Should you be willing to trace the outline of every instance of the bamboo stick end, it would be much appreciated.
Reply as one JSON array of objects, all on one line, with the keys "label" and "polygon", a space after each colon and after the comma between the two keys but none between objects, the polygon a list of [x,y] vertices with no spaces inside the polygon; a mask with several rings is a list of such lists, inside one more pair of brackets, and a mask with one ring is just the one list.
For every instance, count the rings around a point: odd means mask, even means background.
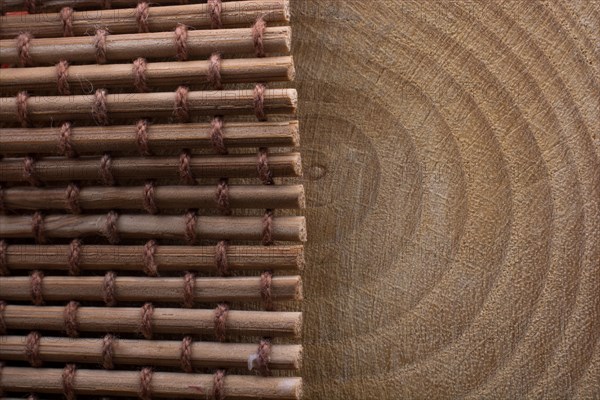
[{"label": "bamboo stick end", "polygon": [[299,252],[296,258],[297,269],[301,271],[304,269],[305,265],[305,259],[304,252],[304,248],[302,247]]},{"label": "bamboo stick end", "polygon": [[296,301],[302,301],[303,299],[303,285],[302,280],[300,276],[298,276],[297,279],[296,289],[295,293],[294,298]]},{"label": "bamboo stick end", "polygon": [[283,0],[283,13],[285,22],[290,22],[291,18],[291,14],[290,9],[289,0]]},{"label": "bamboo stick end", "polygon": [[306,220],[303,216],[300,223],[299,226],[299,228],[298,237],[301,242],[306,242],[307,240],[307,233]]},{"label": "bamboo stick end", "polygon": [[295,120],[294,121],[290,121],[289,125],[291,136],[292,134],[292,142],[294,147],[298,147],[300,144],[299,125],[299,121]]},{"label": "bamboo stick end", "polygon": [[303,177],[302,162],[301,157],[299,153],[297,153],[292,162],[292,166],[294,174],[299,177]]},{"label": "bamboo stick end", "polygon": [[298,199],[297,198],[298,204],[298,208],[300,209],[304,209],[306,206],[306,198],[305,193],[304,186],[300,186],[299,190]]},{"label": "bamboo stick end", "polygon": [[300,339],[302,336],[303,316],[301,312],[298,315],[297,319],[295,322],[293,329],[293,338],[296,339]]},{"label": "bamboo stick end", "polygon": [[294,63],[293,56],[290,56],[290,60],[291,60],[289,67],[288,66],[287,77],[288,81],[294,81],[295,79],[296,72]]}]

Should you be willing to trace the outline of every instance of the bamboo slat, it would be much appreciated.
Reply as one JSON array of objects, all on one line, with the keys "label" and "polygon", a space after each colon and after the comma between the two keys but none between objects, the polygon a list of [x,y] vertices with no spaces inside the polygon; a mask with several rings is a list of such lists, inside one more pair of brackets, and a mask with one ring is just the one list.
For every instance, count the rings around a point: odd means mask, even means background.
[{"label": "bamboo slat", "polygon": [[[183,303],[184,299],[185,278],[116,277],[114,283],[115,301]],[[196,278],[193,290],[193,297],[195,302],[243,301],[261,301],[261,282],[260,277],[229,277],[227,278]],[[42,289],[42,296],[45,301],[104,301],[104,277],[80,277],[48,276],[43,278]],[[301,280],[300,276],[274,276],[272,280],[271,293],[273,301],[302,300]],[[27,301],[31,299],[31,285],[29,277],[0,277],[0,292],[5,301]]]},{"label": "bamboo slat", "polygon": [[[225,147],[294,147],[299,145],[298,121],[272,122],[232,122],[224,121],[222,130]],[[105,152],[139,152],[135,125],[99,126],[81,126],[71,125],[70,130],[70,145],[77,154],[97,154]],[[205,148],[212,148],[211,133],[211,123],[190,123],[188,124],[148,124],[146,130],[148,146],[151,153],[153,149],[170,150]],[[61,127],[49,127],[47,128],[3,128],[0,137],[0,153],[7,155],[31,154],[34,148],[36,153],[48,154],[61,154],[59,147],[61,132]]]},{"label": "bamboo slat", "polygon": [[[250,246],[228,245],[226,252],[228,266],[231,271],[256,270],[268,269],[276,272],[280,270],[301,270],[304,266],[304,253],[302,245],[280,246]],[[78,250],[77,267],[83,271],[101,271],[105,270],[124,271],[142,271],[145,267],[144,246],[119,245],[92,245],[82,244]],[[64,271],[69,270],[69,261],[72,250],[69,245],[37,245],[7,244],[5,252],[6,267],[10,270],[20,270],[39,269]],[[159,273],[178,271],[216,271],[215,260],[216,251],[214,246],[173,246],[157,245],[154,251],[153,258]]]},{"label": "bamboo slat", "polygon": [[[157,157],[111,157],[110,172],[116,181],[125,180],[141,180],[167,178],[172,179],[180,179],[180,157]],[[33,164],[35,178],[43,182],[50,181],[68,181],[95,180],[102,181],[101,158],[81,158],[77,159],[55,158],[43,158]],[[190,170],[195,178],[219,178],[223,176],[247,178],[257,177],[257,157],[253,155],[235,155],[219,156],[193,155],[190,160]],[[300,153],[279,153],[268,155],[268,161],[269,167],[275,177],[296,177],[302,175]],[[28,181],[24,175],[24,159],[7,159],[0,160],[0,182],[23,182]]]},{"label": "bamboo slat", "polygon": [[[0,0],[0,13],[15,11],[28,11],[31,13],[50,12],[59,11],[64,7],[70,7],[77,10],[106,9],[116,10],[122,8],[129,8],[134,7],[138,4],[139,0],[45,0]],[[183,0],[152,0],[150,5],[164,6],[181,4]],[[204,2],[206,0],[187,0],[186,3],[196,4]],[[32,4],[33,8],[28,10],[28,3]],[[249,1],[247,0],[237,0],[240,1]],[[225,2],[232,0],[223,0]]]},{"label": "bamboo slat", "polygon": [[[295,75],[293,60],[291,56],[232,59],[222,59],[220,65],[221,83],[238,83],[292,81]],[[134,87],[132,64],[107,64],[105,65],[72,65],[68,67],[67,80],[71,93],[89,93],[98,88],[123,88],[130,89]],[[169,88],[174,89],[179,85],[186,85],[190,86],[203,84],[207,83],[209,61],[201,60],[197,61],[173,62],[148,62],[144,74],[147,86],[154,88]],[[43,91],[50,91],[57,92],[57,70],[55,66],[46,67],[18,68],[3,69],[0,84],[0,94],[5,95],[14,95],[19,91],[25,90],[30,92]]]},{"label": "bamboo slat", "polygon": [[[299,209],[304,207],[304,190],[302,185],[287,185],[283,186],[265,185],[228,185],[228,199],[231,208]],[[81,211],[118,209],[141,210],[145,209],[145,187],[104,187],[82,186],[77,196],[77,202]],[[0,191],[3,201],[4,208],[10,210],[31,210],[64,209],[71,211],[68,201],[68,190],[64,188],[49,188],[15,187]],[[218,208],[216,184],[212,186],[154,186],[152,197],[158,210],[170,209],[209,208]]]},{"label": "bamboo slat", "polygon": [[[112,35],[106,36],[105,53],[107,62],[131,60],[140,57],[151,59],[175,58],[177,54],[175,43],[175,34],[171,32],[160,32],[156,33],[147,33]],[[240,29],[190,30],[187,36],[187,52],[190,59],[206,58],[216,50],[224,54],[253,54],[255,50],[251,28],[240,28]],[[63,59],[75,63],[96,63],[96,49],[94,36],[79,36],[77,37],[45,38],[35,38],[30,41],[29,53],[32,65],[41,65],[54,64]],[[264,51],[268,54],[290,54],[291,29],[288,25],[279,27],[267,27],[263,37]],[[2,39],[0,43],[0,63],[13,64],[19,63],[19,52],[16,39]]]},{"label": "bamboo slat", "polygon": [[[123,93],[106,95],[107,119],[113,119],[155,117],[169,117],[174,115],[175,109],[175,92],[158,92],[154,93]],[[96,97],[92,95],[74,95],[72,96],[32,96],[26,101],[27,119],[32,122],[53,123],[57,120],[71,120],[92,119]],[[254,102],[255,98],[254,90],[225,90],[221,91],[189,91],[186,103],[190,113],[194,115],[233,114],[249,114],[255,112]],[[264,112],[268,114],[291,114],[295,113],[297,102],[297,94],[295,89],[266,89],[264,95]],[[0,122],[22,122],[16,97],[2,97],[0,101]]]},{"label": "bamboo slat", "polygon": [[[297,377],[265,377],[234,375],[226,375],[224,382],[224,388],[227,400],[251,400],[255,399],[274,400],[299,400],[302,396],[302,379]],[[87,395],[94,396],[101,393],[111,396],[138,396],[140,388],[140,371],[112,371],[77,369],[73,384],[74,392],[78,395]],[[153,372],[150,385],[152,396],[160,398],[180,398],[195,399],[211,396],[214,390],[214,375],[189,374],[165,372]],[[0,384],[6,391],[15,392],[63,393],[62,369],[4,367],[0,379]]]},{"label": "bamboo slat", "polygon": [[[132,238],[157,239],[181,239],[189,236],[186,217],[180,216],[126,214],[118,216],[115,222],[111,216],[111,235],[107,234],[108,215],[69,215],[59,214],[45,216],[40,224],[43,234],[47,238],[70,238],[101,235],[110,238],[116,236],[123,239]],[[196,216],[194,224],[196,239],[233,240],[252,240],[261,241],[263,237],[263,217]],[[273,240],[302,242],[306,240],[306,224],[304,216],[284,216],[273,218],[272,227],[272,236]],[[30,238],[35,237],[32,226],[32,216],[22,215],[12,216],[0,215],[0,238]]]},{"label": "bamboo slat", "polygon": [[[261,336],[299,338],[301,334],[302,318],[302,313],[294,312],[244,311],[229,310],[226,317],[224,331],[228,335]],[[76,314],[77,328],[78,332],[86,332],[139,333],[141,324],[140,308],[122,307],[82,307],[78,308]],[[208,335],[215,333],[215,311],[206,309],[162,308],[156,307],[152,313],[151,324],[153,333]],[[64,307],[54,306],[28,306],[7,304],[3,312],[3,319],[7,329],[55,331],[64,331]]]},{"label": "bamboo slat", "polygon": [[[224,2],[221,7],[220,18],[223,27],[237,27],[250,26],[259,14],[269,23],[281,23],[288,22],[290,16],[288,0],[255,0],[251,1],[240,1]],[[179,23],[198,29],[210,29],[211,25],[210,7],[206,4],[154,7],[156,1],[149,1],[147,24],[149,31],[153,32],[174,30]],[[112,34],[137,33],[139,28],[134,7],[127,9],[101,10],[94,12],[87,12],[75,11],[72,15],[72,31],[75,36],[87,35],[94,31],[99,26],[109,30]],[[16,37],[26,26],[27,31],[36,37],[63,37],[63,20],[59,13],[41,13],[37,14],[2,16],[0,20],[0,38],[4,39]]]}]

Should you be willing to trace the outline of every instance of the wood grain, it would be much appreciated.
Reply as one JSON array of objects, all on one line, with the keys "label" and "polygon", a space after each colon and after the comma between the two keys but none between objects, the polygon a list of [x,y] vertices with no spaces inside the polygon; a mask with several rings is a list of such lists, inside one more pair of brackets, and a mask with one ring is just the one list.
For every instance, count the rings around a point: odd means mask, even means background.
[{"label": "wood grain", "polygon": [[373,3],[355,0],[327,4],[307,0],[292,2],[292,21],[305,172],[310,240],[307,247],[304,347],[305,398],[312,399],[595,399],[600,397],[600,105],[600,4],[594,0],[564,1],[389,1]]}]

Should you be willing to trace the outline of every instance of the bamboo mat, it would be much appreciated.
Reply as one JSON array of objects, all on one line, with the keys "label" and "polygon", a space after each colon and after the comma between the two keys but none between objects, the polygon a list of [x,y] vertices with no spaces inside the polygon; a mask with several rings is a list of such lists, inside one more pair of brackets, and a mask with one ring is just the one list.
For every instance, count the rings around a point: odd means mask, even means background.
[{"label": "bamboo mat", "polygon": [[299,399],[302,395],[302,345],[302,315],[297,309],[303,296],[300,272],[304,267],[305,218],[297,212],[305,206],[304,188],[296,179],[302,175],[296,90],[289,87],[295,76],[291,47],[290,11],[287,0],[181,2],[173,1],[6,1],[0,1],[0,125],[0,392],[11,398],[128,398]]}]

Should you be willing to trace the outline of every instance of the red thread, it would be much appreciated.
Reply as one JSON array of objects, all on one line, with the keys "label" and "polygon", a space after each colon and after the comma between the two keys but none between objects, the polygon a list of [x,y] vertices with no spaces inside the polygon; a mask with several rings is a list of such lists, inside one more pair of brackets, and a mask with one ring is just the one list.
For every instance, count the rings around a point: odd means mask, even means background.
[{"label": "red thread", "polygon": [[118,214],[114,211],[109,211],[107,215],[106,220],[104,231],[104,235],[108,240],[110,244],[117,244],[119,241],[117,221],[118,221]]},{"label": "red thread", "polygon": [[114,353],[114,348],[113,344],[114,340],[114,336],[110,334],[106,334],[103,339],[102,348],[102,364],[103,368],[108,369],[114,369],[113,359]]},{"label": "red thread", "polygon": [[214,116],[211,122],[211,142],[216,152],[223,155],[228,154],[228,151],[224,143],[223,132],[222,133],[223,123],[223,118],[220,116]]},{"label": "red thread", "polygon": [[58,148],[59,152],[63,155],[72,158],[77,156],[72,144],[71,139],[72,131],[72,127],[70,122],[64,122],[60,128]]},{"label": "red thread", "polygon": [[261,296],[265,310],[269,311],[273,311],[274,307],[272,297],[272,271],[262,271],[260,278],[260,286],[261,286],[260,290]]},{"label": "red thread", "polygon": [[23,67],[32,66],[33,62],[31,57],[30,50],[31,41],[33,38],[31,34],[27,32],[24,32],[19,34],[16,40],[17,44],[17,52],[20,66]]},{"label": "red thread", "polygon": [[44,218],[40,212],[35,212],[32,216],[31,224],[33,236],[37,244],[45,243],[46,241],[44,233],[45,233],[44,224]]},{"label": "red thread", "polygon": [[116,274],[112,271],[108,271],[104,277],[102,286],[103,298],[104,301],[107,306],[114,306],[117,302],[115,297],[115,293],[116,289],[115,288]]},{"label": "red thread", "polygon": [[271,351],[271,340],[268,338],[264,338],[260,340],[257,352],[257,358],[256,358],[258,370],[263,376],[268,376],[273,375],[269,368],[270,357]]},{"label": "red thread", "polygon": [[258,159],[257,168],[258,174],[263,184],[268,185],[274,185],[273,175],[268,162],[268,149],[263,147],[259,149],[258,155]]},{"label": "red thread", "polygon": [[64,325],[67,336],[74,338],[79,335],[78,330],[77,312],[79,305],[79,303],[75,301],[70,301],[65,307],[63,314],[64,320]]},{"label": "red thread", "polygon": [[207,0],[208,5],[209,13],[211,20],[211,29],[219,29],[223,27],[222,21],[221,20],[222,4],[221,0]]},{"label": "red thread", "polygon": [[225,400],[225,391],[224,386],[225,374],[225,370],[220,369],[215,372],[213,379],[213,398],[216,400]]},{"label": "red thread", "polygon": [[209,65],[208,69],[207,80],[212,86],[216,90],[222,90],[221,73],[221,57],[219,53],[213,53],[209,59]]},{"label": "red thread", "polygon": [[196,279],[195,274],[190,272],[186,272],[184,279],[183,298],[184,296],[183,302],[183,306],[187,308],[193,308],[195,295],[194,297]]},{"label": "red thread", "polygon": [[257,57],[265,57],[264,42],[264,37],[266,30],[266,22],[262,16],[260,16],[255,23],[252,28],[252,35],[255,49],[255,53]]},{"label": "red thread", "polygon": [[227,317],[229,310],[229,306],[225,303],[219,303],[215,309],[214,322],[215,336],[218,341],[224,342],[226,338],[226,323]]},{"label": "red thread", "polygon": [[150,240],[144,245],[143,250],[144,271],[148,276],[157,277],[158,275],[158,267],[155,261],[155,255],[157,248],[157,244],[154,240]]},{"label": "red thread", "polygon": [[139,390],[138,395],[141,400],[151,400],[152,396],[151,384],[153,372],[151,368],[146,367],[141,370],[140,375],[140,386]]},{"label": "red thread", "polygon": [[36,270],[31,273],[30,278],[30,291],[32,303],[37,306],[41,306],[44,302],[43,295],[43,282],[44,274],[40,271]]},{"label": "red thread", "polygon": [[139,120],[136,125],[136,141],[138,150],[142,156],[146,156],[151,154],[149,147],[148,132],[147,133],[148,127],[148,120]]},{"label": "red thread", "polygon": [[42,365],[42,361],[40,358],[40,343],[41,335],[37,331],[33,331],[28,334],[26,338],[25,349],[25,354],[27,359],[31,366],[35,367],[39,367]]},{"label": "red thread", "polygon": [[149,7],[148,3],[144,1],[145,2],[139,2],[135,10],[136,21],[138,28],[138,33],[145,33],[149,32],[148,22],[149,14]]},{"label": "red thread", "polygon": [[223,215],[231,215],[230,201],[229,196],[229,187],[227,178],[222,178],[217,185],[216,195],[216,199],[217,205]]},{"label": "red thread", "polygon": [[82,243],[79,239],[75,239],[70,242],[69,249],[68,259],[69,271],[69,275],[74,276],[79,275],[80,270],[81,247]]},{"label": "red thread", "polygon": [[215,262],[217,270],[219,276],[229,276],[229,269],[227,253],[228,245],[228,241],[224,240],[220,240],[216,245],[215,250]]},{"label": "red thread", "polygon": [[196,230],[197,216],[194,211],[189,211],[184,215],[185,223],[185,228],[184,237],[187,243],[191,245],[195,243],[196,239]]},{"label": "red thread", "polygon": [[41,181],[37,177],[35,170],[35,160],[31,157],[28,156],[24,158],[24,165],[23,176],[24,180],[28,181],[32,186],[41,186]]},{"label": "red thread", "polygon": [[146,181],[143,192],[143,207],[148,213],[152,214],[156,214],[158,211],[157,207],[155,203],[154,187],[154,183],[151,181]]},{"label": "red thread", "polygon": [[108,114],[107,97],[107,93],[106,89],[97,89],[95,92],[91,111],[93,119],[100,125],[108,125],[109,121]]},{"label": "red thread", "polygon": [[80,214],[81,210],[79,202],[80,189],[77,185],[73,183],[69,183],[66,189],[65,196],[66,194],[66,209],[74,214]]},{"label": "red thread", "polygon": [[185,86],[179,86],[175,93],[174,110],[173,115],[181,122],[185,122],[189,121],[189,108],[188,99],[189,89]]},{"label": "red thread", "polygon": [[266,85],[262,83],[259,83],[255,86],[253,94],[254,94],[253,101],[254,109],[256,117],[259,121],[265,121],[267,120],[265,112],[265,105],[264,107],[265,97]]},{"label": "red thread", "polygon": [[7,326],[4,317],[4,313],[7,305],[5,301],[0,301],[0,335],[5,335],[7,332]]},{"label": "red thread", "polygon": [[180,154],[179,165],[179,170],[180,182],[190,185],[194,185],[196,182],[193,175],[191,168],[191,154],[189,150],[183,150]]},{"label": "red thread", "polygon": [[95,48],[96,56],[96,64],[103,64],[107,62],[106,53],[106,40],[108,35],[108,31],[104,29],[97,29],[95,35],[94,39],[93,44]]},{"label": "red thread", "polygon": [[75,390],[75,386],[76,366],[73,364],[68,364],[63,368],[62,379],[62,384],[63,392],[67,400],[76,400]]},{"label": "red thread", "polygon": [[144,58],[141,57],[134,60],[132,69],[134,84],[135,89],[139,92],[148,92],[149,90],[147,83],[146,72],[147,68],[147,64]]},{"label": "red thread", "polygon": [[112,160],[110,154],[106,153],[100,158],[100,166],[99,173],[103,184],[109,186],[114,185],[115,181],[111,170]]},{"label": "red thread", "polygon": [[27,128],[30,124],[28,110],[28,103],[29,96],[26,91],[22,91],[17,94],[16,99],[16,111],[17,119],[23,128]]},{"label": "red thread", "polygon": [[188,44],[187,46],[188,31],[187,27],[183,24],[178,24],[175,30],[175,38],[176,54],[176,58],[180,61],[188,61]]},{"label": "red thread", "polygon": [[267,209],[263,215],[262,224],[262,244],[266,246],[274,244],[273,235],[273,222],[274,214],[273,210]]},{"label": "red thread", "polygon": [[63,31],[63,37],[69,37],[74,36],[73,29],[73,9],[70,7],[63,7],[60,11],[60,17],[62,21]]},{"label": "red thread", "polygon": [[181,367],[184,372],[189,373],[193,372],[192,355],[193,348],[192,346],[193,340],[191,336],[185,336],[182,341],[181,346],[180,357],[181,363]]},{"label": "red thread", "polygon": [[70,95],[70,85],[68,80],[69,74],[69,69],[68,71],[69,65],[66,60],[61,60],[56,64],[57,82],[57,90],[60,95]]},{"label": "red thread", "polygon": [[151,339],[153,334],[152,323],[152,319],[154,312],[154,306],[150,303],[145,303],[141,309],[141,331],[143,335],[146,339]]}]

